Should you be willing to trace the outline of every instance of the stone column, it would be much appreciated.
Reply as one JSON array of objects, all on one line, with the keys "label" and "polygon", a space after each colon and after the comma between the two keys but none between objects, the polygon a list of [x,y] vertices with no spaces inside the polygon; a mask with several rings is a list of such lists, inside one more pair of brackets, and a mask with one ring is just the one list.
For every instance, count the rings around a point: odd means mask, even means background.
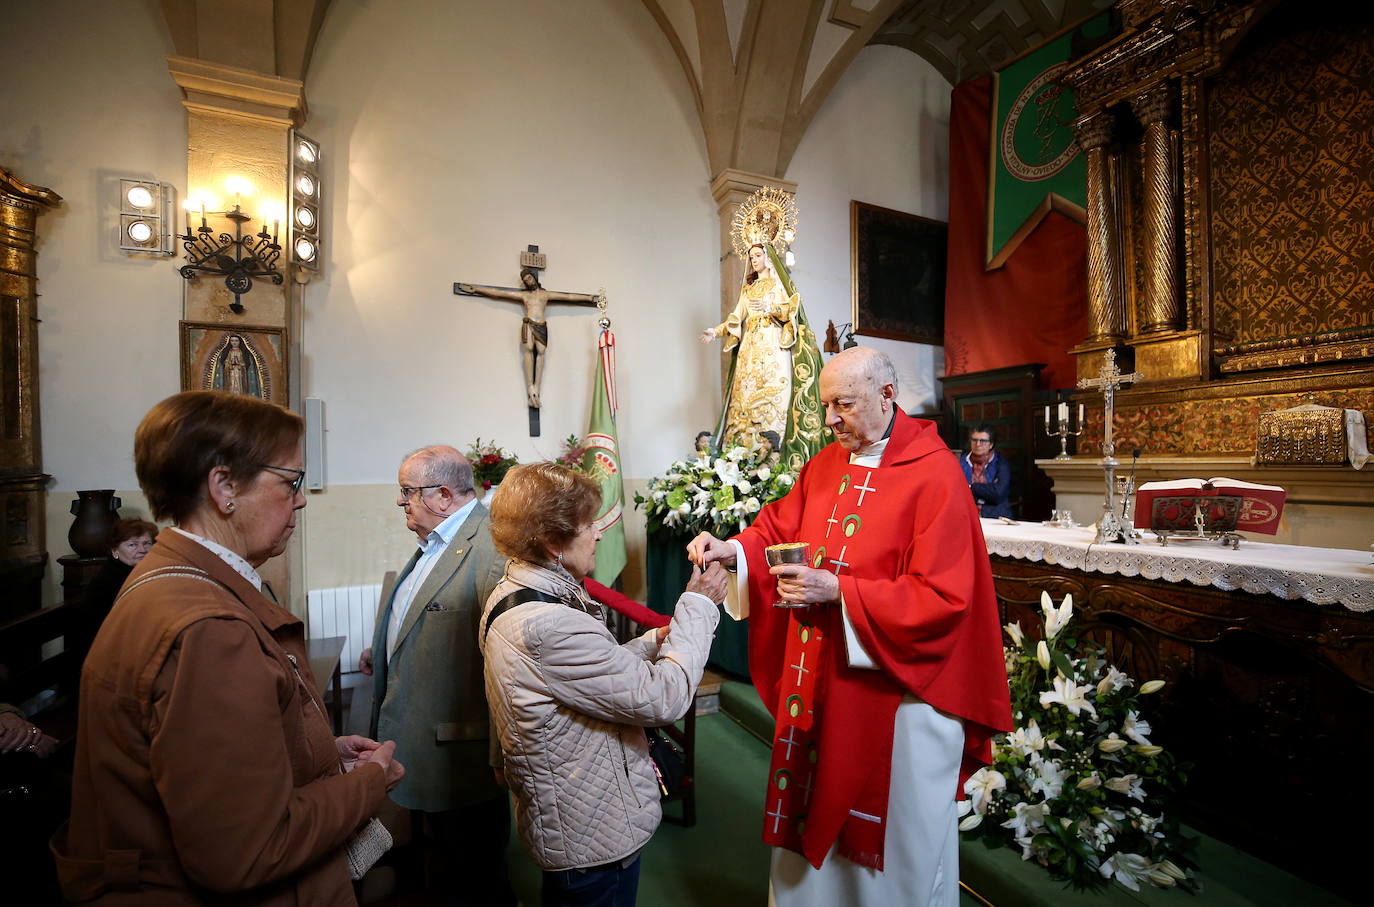
[{"label": "stone column", "polygon": [[1143,267],[1143,300],[1141,333],[1149,333],[1172,330],[1178,326],[1179,310],[1177,279],[1175,182],[1171,158],[1167,119],[1172,107],[1172,98],[1165,82],[1131,100],[1132,109],[1144,128],[1142,147],[1142,176],[1144,209],[1142,213],[1143,233],[1140,242]]},{"label": "stone column", "polygon": [[[240,198],[242,211],[255,219],[244,231],[261,229],[263,210],[280,211],[282,252],[277,266],[286,278],[281,286],[255,278],[251,291],[242,297],[244,312],[238,315],[229,309],[234,297],[221,278],[208,275],[186,283],[182,318],[191,321],[285,327],[288,347],[283,365],[290,397],[285,403],[300,412],[301,293],[304,286],[292,275],[287,244],[289,129],[304,122],[307,108],[301,81],[186,57],[167,57],[170,75],[182,90],[188,117],[188,199],[204,194],[218,199],[220,210],[232,209],[236,200],[225,184],[233,176],[250,182],[253,192]],[[276,591],[282,605],[303,616],[305,603],[304,574],[300,544],[304,532],[299,528],[284,556],[269,560],[259,571]],[[208,218],[211,228],[233,234],[233,223],[225,218]],[[185,230],[184,213],[180,215],[180,229]]]},{"label": "stone column", "polygon": [[1113,132],[1110,114],[1100,113],[1074,124],[1076,140],[1085,153],[1087,168],[1087,206],[1089,343],[1117,342],[1126,335],[1126,315],[1121,283],[1120,253],[1107,147]]},{"label": "stone column", "polygon": [[[732,222],[739,205],[760,188],[771,186],[795,195],[797,183],[735,169],[724,169],[711,182],[711,192],[718,206],[721,289],[720,320],[724,319],[737,303],[744,274],[744,264],[735,253],[731,237]],[[728,359],[722,358],[722,387],[728,371]],[[700,325],[703,329],[711,325]]]},{"label": "stone column", "polygon": [[[241,197],[242,210],[255,218],[244,230],[260,230],[263,210],[279,210],[282,221],[281,236],[287,236],[286,214],[288,206],[288,130],[304,121],[306,105],[301,82],[191,58],[168,57],[169,72],[183,92],[188,118],[188,200],[205,194],[218,200],[221,211],[233,208],[236,196],[225,185],[230,178],[241,178],[252,185],[252,194]],[[188,283],[183,316],[188,320],[294,327],[290,322],[293,280],[278,286],[263,280],[255,280],[251,291],[242,299],[246,312],[237,316],[228,309],[233,297],[222,280],[206,275]],[[211,217],[210,227],[233,232],[232,221]],[[278,266],[285,272],[288,249],[284,249]],[[178,226],[186,228],[183,213]],[[299,339],[287,332],[292,344]]]}]

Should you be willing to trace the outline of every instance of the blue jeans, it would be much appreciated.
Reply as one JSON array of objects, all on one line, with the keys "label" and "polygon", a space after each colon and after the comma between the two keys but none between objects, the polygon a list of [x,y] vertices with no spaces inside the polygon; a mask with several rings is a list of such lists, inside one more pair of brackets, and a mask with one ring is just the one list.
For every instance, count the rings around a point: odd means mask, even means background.
[{"label": "blue jeans", "polygon": [[544,871],[541,895],[541,907],[635,907],[640,868],[640,859],[637,855],[628,867],[621,869],[616,863],[588,869]]}]

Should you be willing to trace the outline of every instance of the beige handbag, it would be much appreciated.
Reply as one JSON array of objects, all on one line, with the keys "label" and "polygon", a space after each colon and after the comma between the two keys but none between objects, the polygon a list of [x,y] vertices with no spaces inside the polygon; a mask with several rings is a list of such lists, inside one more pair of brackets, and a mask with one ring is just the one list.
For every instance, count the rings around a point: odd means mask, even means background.
[{"label": "beige handbag", "polygon": [[345,848],[349,873],[352,881],[359,881],[393,845],[393,837],[379,819],[372,817],[345,842]]}]

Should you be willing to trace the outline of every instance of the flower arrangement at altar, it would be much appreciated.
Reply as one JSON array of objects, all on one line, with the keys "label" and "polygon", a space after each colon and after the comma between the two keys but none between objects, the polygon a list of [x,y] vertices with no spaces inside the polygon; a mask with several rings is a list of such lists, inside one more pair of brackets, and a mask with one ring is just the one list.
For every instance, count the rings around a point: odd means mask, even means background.
[{"label": "flower arrangement at altar", "polygon": [[563,441],[563,449],[555,462],[581,473],[584,456],[587,450],[583,439],[574,434]]},{"label": "flower arrangement at altar", "polygon": [[780,466],[779,457],[768,444],[751,449],[739,445],[718,455],[704,454],[694,459],[674,461],[666,473],[649,481],[647,495],[635,494],[635,506],[646,509],[648,533],[665,532],[687,535],[708,531],[720,537],[732,535],[746,527],[764,505],[785,495],[792,487],[795,477]]},{"label": "flower arrangement at altar", "polygon": [[963,786],[969,799],[960,801],[960,831],[983,838],[988,846],[1020,847],[1023,860],[1036,860],[1056,877],[1085,888],[1113,881],[1138,892],[1141,884],[1197,890],[1185,854],[1191,844],[1180,837],[1177,821],[1165,813],[1165,798],[1184,784],[1185,770],[1164,747],[1151,742],[1152,727],[1140,712],[1141,699],[1160,691],[1165,681],[1152,680],[1140,685],[1106,661],[1102,648],[1066,632],[1074,610],[1070,595],[1056,608],[1047,593],[1043,593],[1044,637],[1034,641],[1014,622],[1003,627],[1011,643],[1004,648],[1016,729],[995,739],[993,765],[979,770]]},{"label": "flower arrangement at altar", "polygon": [[469,447],[465,453],[473,468],[474,482],[486,491],[494,485],[499,484],[511,468],[518,464],[516,457],[501,448],[493,442],[484,443],[479,436]]}]

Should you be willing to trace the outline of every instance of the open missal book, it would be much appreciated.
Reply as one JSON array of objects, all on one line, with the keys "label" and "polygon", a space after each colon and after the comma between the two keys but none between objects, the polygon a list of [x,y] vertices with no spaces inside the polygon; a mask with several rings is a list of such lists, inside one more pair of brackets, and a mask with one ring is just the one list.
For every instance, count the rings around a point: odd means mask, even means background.
[{"label": "open missal book", "polygon": [[1136,490],[1135,527],[1179,531],[1189,531],[1198,528],[1198,510],[1202,513],[1202,526],[1208,531],[1246,531],[1275,535],[1280,523],[1286,492],[1282,487],[1252,483],[1223,477],[1208,479],[1185,479],[1144,483]]}]

